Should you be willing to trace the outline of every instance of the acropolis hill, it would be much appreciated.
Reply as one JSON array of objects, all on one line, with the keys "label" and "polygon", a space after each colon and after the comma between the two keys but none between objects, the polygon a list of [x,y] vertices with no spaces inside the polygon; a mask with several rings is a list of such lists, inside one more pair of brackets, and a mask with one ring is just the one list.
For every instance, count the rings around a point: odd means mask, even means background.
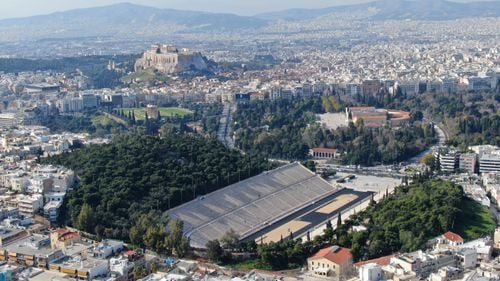
[{"label": "acropolis hill", "polygon": [[155,44],[143,54],[142,58],[138,59],[135,64],[135,71],[139,71],[147,69],[153,69],[166,74],[171,74],[183,72],[191,70],[198,70],[198,71],[207,69],[207,65],[200,52],[193,52],[188,49],[179,49],[171,45],[159,44]]}]

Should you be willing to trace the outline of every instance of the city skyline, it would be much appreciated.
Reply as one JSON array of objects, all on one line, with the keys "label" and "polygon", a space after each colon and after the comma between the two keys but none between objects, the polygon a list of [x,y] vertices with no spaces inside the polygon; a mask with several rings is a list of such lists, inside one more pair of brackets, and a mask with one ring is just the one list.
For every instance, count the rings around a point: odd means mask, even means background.
[{"label": "city skyline", "polygon": [[[257,14],[296,8],[320,8],[361,3],[372,2],[372,0],[293,0],[287,1],[285,6],[281,0],[268,0],[240,1],[236,2],[231,0],[214,0],[209,3],[205,0],[162,0],[158,1],[150,0],[130,0],[126,1],[122,0],[77,0],[73,1],[57,0],[26,0],[22,2],[22,10],[19,2],[14,2],[2,3],[2,8],[0,12],[0,19],[26,17],[47,14],[75,9],[95,7],[127,2],[142,5],[150,6],[160,8],[167,8],[183,10],[190,10],[210,12],[231,13],[248,16]],[[455,0],[452,2],[478,2],[478,0]],[[491,1],[499,1],[497,0],[488,0]]]}]

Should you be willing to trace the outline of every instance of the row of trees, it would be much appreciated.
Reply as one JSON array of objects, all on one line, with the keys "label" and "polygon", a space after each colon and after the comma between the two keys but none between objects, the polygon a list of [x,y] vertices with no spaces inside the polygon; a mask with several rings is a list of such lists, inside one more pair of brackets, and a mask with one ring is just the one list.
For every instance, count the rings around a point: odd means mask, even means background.
[{"label": "row of trees", "polygon": [[137,124],[137,121],[135,115],[135,111],[133,110],[126,113],[123,109],[119,109],[114,111],[114,114],[121,118],[125,120],[132,126]]},{"label": "row of trees", "polygon": [[44,162],[68,167],[74,170],[80,178],[81,182],[79,187],[69,194],[66,211],[62,212],[61,216],[66,224],[73,225],[84,231],[108,238],[116,238],[129,240],[132,227],[143,215],[155,210],[162,212],[207,193],[259,173],[268,166],[264,158],[251,155],[241,155],[238,151],[228,149],[216,140],[191,135],[171,134],[163,138],[136,134],[117,135],[111,144],[87,147],[70,153],[44,159]]},{"label": "row of trees", "polygon": [[[128,122],[129,126],[143,126],[146,133],[149,134],[155,134],[159,133],[163,136],[170,133],[179,133],[186,132],[202,133],[195,130],[191,130],[185,125],[189,122],[199,122],[205,135],[215,137],[219,126],[219,119],[222,112],[222,104],[211,104],[189,103],[184,105],[194,113],[192,114],[181,116],[180,115],[162,116],[159,110],[156,118],[147,118],[147,113],[144,114],[144,120],[138,120],[135,115],[135,110],[130,110],[116,109],[112,113]],[[173,104],[170,106],[178,106],[178,104]]]},{"label": "row of trees", "polygon": [[187,105],[188,109],[193,110],[193,120],[200,120],[203,127],[204,132],[208,135],[215,137],[217,132],[219,128],[219,118],[223,111],[223,105],[219,103],[207,104],[192,103]]}]

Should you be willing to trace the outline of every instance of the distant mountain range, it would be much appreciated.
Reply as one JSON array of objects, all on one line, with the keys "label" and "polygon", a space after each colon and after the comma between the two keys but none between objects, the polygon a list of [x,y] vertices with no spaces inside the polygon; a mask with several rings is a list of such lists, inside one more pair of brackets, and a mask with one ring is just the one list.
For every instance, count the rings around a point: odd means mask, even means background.
[{"label": "distant mountain range", "polygon": [[381,0],[375,2],[354,5],[333,7],[321,9],[295,9],[249,16],[242,16],[224,13],[213,13],[156,8],[126,3],[101,7],[73,10],[45,15],[22,18],[0,20],[0,37],[23,39],[23,36],[37,39],[44,38],[58,38],[84,36],[143,36],[163,34],[167,35],[178,31],[189,32],[205,31],[216,32],[235,30],[255,30],[270,25],[276,20],[295,21],[305,21],[339,13],[364,13],[368,15],[365,19],[372,20],[406,19],[423,20],[444,20],[468,17],[479,17],[500,16],[500,1],[484,2],[459,3],[442,0]]},{"label": "distant mountain range", "polygon": [[104,27],[107,25],[143,25],[148,26],[156,24],[173,23],[191,28],[202,28],[208,26],[213,28],[231,29],[252,26],[257,27],[265,25],[265,20],[253,17],[248,17],[224,13],[214,13],[191,11],[185,11],[170,9],[162,9],[128,3],[122,3],[107,6],[72,10],[45,15],[2,20],[0,21],[0,25],[53,25],[70,26],[82,24],[87,25],[93,25],[98,24]]},{"label": "distant mountain range", "polygon": [[73,10],[31,17],[0,20],[0,37],[19,38],[23,36],[35,39],[95,36],[126,36],[135,37],[165,35],[180,31],[222,31],[251,28],[259,28],[267,25],[267,20],[252,17],[248,17],[231,14],[173,10],[174,9],[163,9],[127,3],[122,3],[108,6]]},{"label": "distant mountain range", "polygon": [[267,20],[283,20],[292,21],[313,19],[330,14],[341,13],[354,13],[372,11],[367,19],[376,20],[403,20],[407,19],[418,20],[447,20],[470,17],[495,17],[500,16],[500,1],[490,1],[463,3],[452,2],[443,0],[380,0],[368,3],[344,6],[340,6],[318,9],[293,9],[256,15],[256,18]]}]

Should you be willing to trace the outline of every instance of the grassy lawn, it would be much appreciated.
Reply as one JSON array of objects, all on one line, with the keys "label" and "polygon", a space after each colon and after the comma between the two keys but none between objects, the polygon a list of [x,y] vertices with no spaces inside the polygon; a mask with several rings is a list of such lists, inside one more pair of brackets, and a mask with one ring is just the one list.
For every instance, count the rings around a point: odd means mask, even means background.
[{"label": "grassy lawn", "polygon": [[92,124],[97,127],[98,126],[106,127],[109,126],[116,126],[118,125],[115,121],[108,117],[104,115],[100,115],[93,118],[92,119]]},{"label": "grassy lawn", "polygon": [[[175,107],[160,107],[159,110],[161,116],[164,117],[168,117],[175,116],[177,115],[183,117],[181,116],[191,115],[193,112],[187,109]],[[147,109],[145,108],[123,108],[125,115],[128,115],[128,112],[134,112],[137,121],[138,120],[144,120]]]},{"label": "grassy lawn", "polygon": [[453,231],[459,234],[466,240],[471,240],[486,236],[487,235],[492,236],[494,232],[496,227],[496,223],[494,218],[487,208],[476,202],[468,198],[463,200],[462,213],[460,214],[455,222]]}]

